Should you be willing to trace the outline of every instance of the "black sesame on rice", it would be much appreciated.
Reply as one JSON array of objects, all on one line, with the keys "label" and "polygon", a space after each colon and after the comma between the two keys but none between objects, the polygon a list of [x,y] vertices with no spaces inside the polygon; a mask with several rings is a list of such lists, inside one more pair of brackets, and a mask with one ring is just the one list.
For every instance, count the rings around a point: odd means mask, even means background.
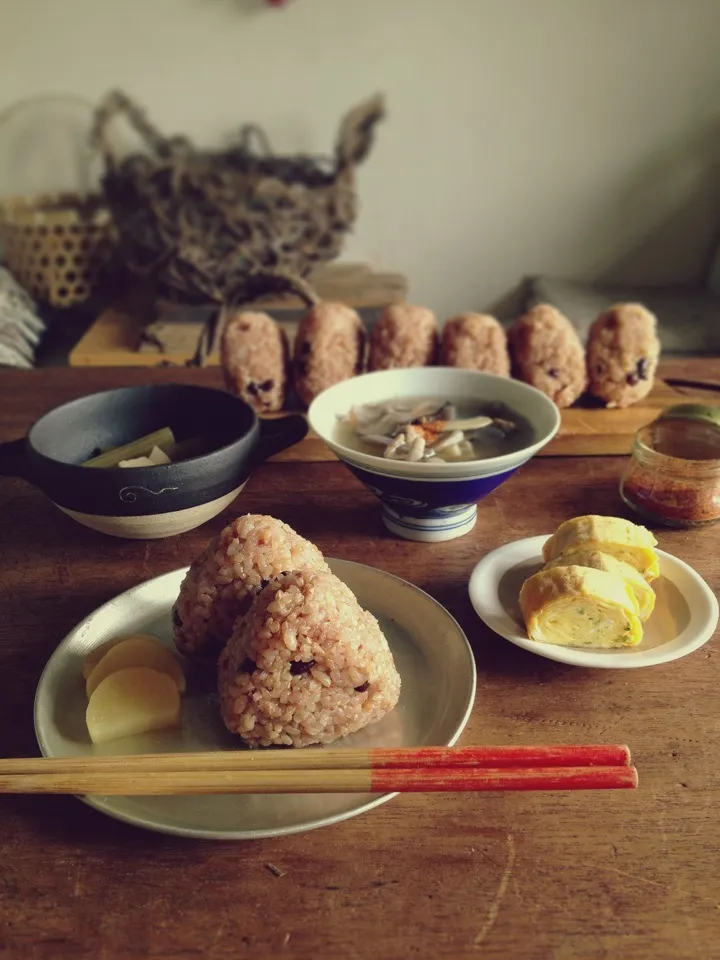
[{"label": "black sesame on rice", "polygon": [[316,663],[315,659],[311,659],[308,661],[292,661],[290,664],[290,671],[291,675],[296,676],[305,674],[312,670]]}]

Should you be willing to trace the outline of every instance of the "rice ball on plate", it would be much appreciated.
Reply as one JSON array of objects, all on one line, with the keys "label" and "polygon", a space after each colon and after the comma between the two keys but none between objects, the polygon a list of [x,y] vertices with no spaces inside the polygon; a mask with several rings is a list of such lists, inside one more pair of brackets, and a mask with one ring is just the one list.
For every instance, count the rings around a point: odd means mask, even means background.
[{"label": "rice ball on plate", "polygon": [[249,746],[301,746],[328,743],[380,720],[398,703],[401,683],[387,641],[373,615],[363,610],[349,588],[329,571],[309,570],[284,573],[268,584],[254,600],[248,614],[239,621],[220,659],[218,681],[223,721],[231,732],[239,734]]},{"label": "rice ball on plate", "polygon": [[273,517],[249,514],[236,519],[221,532],[194,561],[184,579],[172,614],[175,644],[178,650],[187,657],[214,659],[230,637],[237,618],[246,613],[253,599],[270,580],[282,572],[299,568],[329,570],[320,550],[298,534],[288,525]]}]

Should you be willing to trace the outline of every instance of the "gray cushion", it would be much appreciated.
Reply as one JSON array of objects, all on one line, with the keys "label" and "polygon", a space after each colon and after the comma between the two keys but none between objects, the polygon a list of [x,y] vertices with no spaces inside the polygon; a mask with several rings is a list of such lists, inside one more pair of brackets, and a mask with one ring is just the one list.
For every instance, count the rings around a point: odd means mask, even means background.
[{"label": "gray cushion", "polygon": [[616,302],[639,302],[656,315],[658,320],[658,330],[664,354],[692,354],[705,353],[720,354],[720,296],[698,286],[635,287],[606,284],[588,284],[547,277],[534,277],[529,281],[529,305],[549,302],[569,318],[584,338],[587,334],[588,328],[597,315]]}]

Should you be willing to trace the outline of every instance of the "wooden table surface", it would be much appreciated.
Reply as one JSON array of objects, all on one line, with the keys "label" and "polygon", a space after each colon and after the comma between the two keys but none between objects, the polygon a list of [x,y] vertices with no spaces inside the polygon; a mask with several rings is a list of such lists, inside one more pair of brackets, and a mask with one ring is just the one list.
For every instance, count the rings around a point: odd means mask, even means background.
[{"label": "wooden table surface", "polygon": [[[593,671],[561,665],[520,650],[491,633],[474,616],[467,597],[467,579],[477,559],[504,542],[549,531],[569,516],[590,512],[623,514],[616,486],[625,458],[534,459],[481,505],[476,530],[454,543],[427,545],[395,540],[382,527],[376,502],[340,463],[269,464],[256,471],[235,506],[201,529],[166,541],[136,542],[111,539],[78,526],[22,481],[0,478],[0,756],[37,755],[32,716],[34,690],[45,662],[64,635],[96,606],[140,581],[189,563],[207,539],[237,513],[265,511],[287,521],[329,555],[370,563],[410,580],[440,600],[461,622],[474,649],[478,674],[477,701],[461,743],[557,744],[579,742],[627,742],[640,772],[640,789],[613,793],[405,795],[355,820],[306,834],[252,842],[207,842],[158,835],[116,822],[70,797],[0,797],[0,954],[32,958],[333,958],[521,958],[525,960],[696,960],[720,956],[720,722],[717,709],[720,672],[716,640],[681,661],[637,671]],[[17,437],[39,413],[66,399],[110,385],[166,379],[215,382],[216,372],[106,370],[0,371],[0,441]],[[688,531],[656,530],[661,547],[693,565],[716,592],[720,584],[719,527]],[[674,374],[712,379],[712,363],[677,363]]]}]

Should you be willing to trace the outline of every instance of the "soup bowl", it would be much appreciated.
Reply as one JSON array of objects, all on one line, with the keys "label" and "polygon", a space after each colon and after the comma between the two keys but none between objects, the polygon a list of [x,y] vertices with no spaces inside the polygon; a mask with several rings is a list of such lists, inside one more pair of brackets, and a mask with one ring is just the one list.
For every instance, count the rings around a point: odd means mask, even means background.
[{"label": "soup bowl", "polygon": [[[422,367],[377,372],[358,376],[327,389],[312,402],[308,414],[311,428],[381,503],[383,523],[392,533],[405,539],[428,542],[449,540],[464,535],[474,527],[477,517],[477,503],[492,492],[553,438],[560,426],[560,414],[556,405],[538,390],[519,381],[471,370],[445,367]],[[462,404],[501,402],[528,421],[532,429],[531,442],[511,452],[482,459],[459,462],[411,462],[387,459],[352,448],[344,440],[339,421],[354,405],[415,397],[443,398]]]},{"label": "soup bowl", "polygon": [[[168,384],[115,389],[83,397],[52,409],[34,424],[26,437],[0,445],[0,475],[22,477],[43,491],[61,510],[85,526],[107,534],[130,539],[156,539],[189,531],[217,515],[239,495],[255,465],[304,438],[308,423],[302,415],[260,421],[248,404],[224,391],[191,385]],[[170,427],[177,441],[201,437],[208,452],[196,457],[156,466],[100,468],[81,465],[99,450],[109,450],[166,427]]]}]

